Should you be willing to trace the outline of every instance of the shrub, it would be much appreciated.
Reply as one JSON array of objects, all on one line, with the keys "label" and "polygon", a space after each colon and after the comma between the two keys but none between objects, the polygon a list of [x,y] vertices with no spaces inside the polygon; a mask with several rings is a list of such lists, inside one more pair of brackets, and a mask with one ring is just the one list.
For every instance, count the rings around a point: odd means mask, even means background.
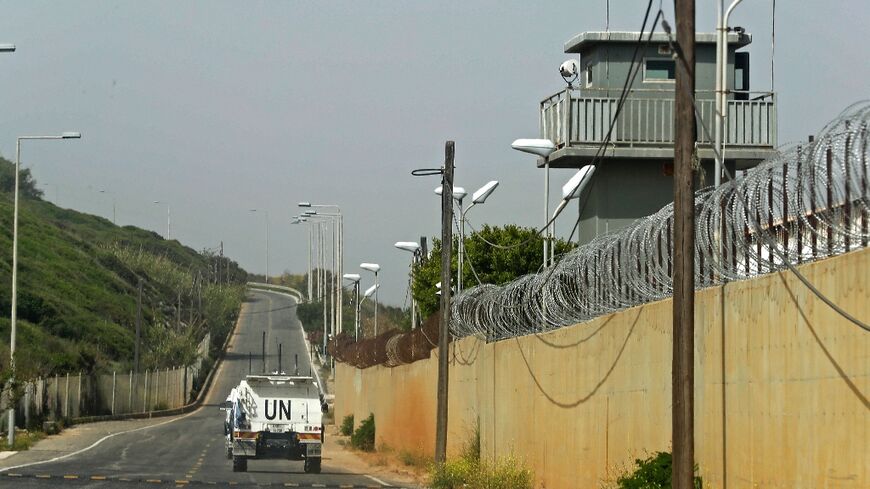
[{"label": "shrub", "polygon": [[[672,455],[668,452],[657,452],[645,459],[636,459],[635,463],[637,467],[632,473],[621,476],[617,479],[617,487],[620,489],[632,489],[671,488],[672,464]],[[700,477],[694,476],[694,487],[697,489],[702,489],[702,481]]]},{"label": "shrub", "polygon": [[375,447],[375,426],[374,415],[370,414],[368,418],[365,419],[351,436],[351,442],[352,446],[358,449],[366,451],[373,451]]},{"label": "shrub", "polygon": [[451,460],[439,465],[433,464],[430,468],[431,488],[438,489],[530,489],[534,486],[532,472],[526,468],[523,462],[512,456],[492,461],[481,460],[480,453],[480,436],[479,429],[475,428],[473,435],[466,443],[459,458]]},{"label": "shrub", "polygon": [[355,415],[351,414],[344,417],[342,423],[340,427],[340,431],[341,435],[347,436],[351,436],[353,433],[354,420],[354,416]]}]

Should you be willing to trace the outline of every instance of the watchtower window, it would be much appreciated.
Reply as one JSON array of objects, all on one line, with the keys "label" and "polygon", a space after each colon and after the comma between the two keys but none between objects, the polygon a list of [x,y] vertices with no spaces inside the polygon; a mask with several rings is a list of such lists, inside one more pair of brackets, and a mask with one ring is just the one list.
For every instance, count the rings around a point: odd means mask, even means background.
[{"label": "watchtower window", "polygon": [[655,82],[675,80],[675,61],[670,59],[649,59],[645,61],[644,81],[651,81]]},{"label": "watchtower window", "polygon": [[592,63],[587,63],[585,66],[585,85],[586,87],[590,87],[592,86],[593,76],[593,70]]}]

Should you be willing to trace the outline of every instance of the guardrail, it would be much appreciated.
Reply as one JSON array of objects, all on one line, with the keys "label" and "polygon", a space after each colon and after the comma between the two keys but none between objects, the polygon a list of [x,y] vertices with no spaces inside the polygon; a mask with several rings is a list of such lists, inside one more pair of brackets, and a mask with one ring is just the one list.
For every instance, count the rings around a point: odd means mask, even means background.
[{"label": "guardrail", "polygon": [[289,287],[270,284],[254,282],[249,282],[245,284],[248,288],[260,290],[271,291],[286,293],[293,295],[299,302],[303,302],[306,300],[303,294],[299,291],[293,288]]},{"label": "guardrail", "polygon": [[[598,144],[605,140],[618,106],[618,98],[582,96],[577,90],[566,89],[555,94],[541,102],[541,137],[552,140],[558,147],[569,147],[573,145]],[[646,93],[642,96],[630,94],[617,118],[610,139],[610,144],[626,146],[674,145],[674,99],[671,92]],[[774,94],[766,92],[750,100],[727,100],[724,135],[725,146],[775,147],[777,143],[776,124],[776,107]],[[715,104],[713,99],[698,99],[699,115],[710,130],[714,127]],[[699,144],[711,144],[703,132],[699,131]]]}]

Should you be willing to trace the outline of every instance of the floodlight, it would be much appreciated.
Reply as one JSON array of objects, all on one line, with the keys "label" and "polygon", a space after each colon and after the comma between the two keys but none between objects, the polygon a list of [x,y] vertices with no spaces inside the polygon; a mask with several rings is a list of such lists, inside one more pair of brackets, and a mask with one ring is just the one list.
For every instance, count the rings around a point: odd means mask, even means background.
[{"label": "floodlight", "polygon": [[374,284],[376,285],[373,285],[364,292],[364,297],[367,298],[374,294],[377,289],[379,288],[379,284]]},{"label": "floodlight", "polygon": [[548,157],[556,148],[554,143],[548,139],[516,139],[511,145],[512,148],[520,151],[544,157]]},{"label": "floodlight", "polygon": [[15,44],[11,44],[5,43],[4,44],[0,44],[0,52],[15,52],[16,48]]},{"label": "floodlight", "polygon": [[420,249],[420,245],[415,242],[396,242],[394,245],[396,248],[407,251],[412,253],[416,253]]},{"label": "floodlight", "polygon": [[82,137],[80,132],[63,132],[61,136],[64,139],[79,139]]},{"label": "floodlight", "polygon": [[492,192],[498,187],[499,183],[498,181],[490,181],[482,187],[473,193],[472,198],[472,203],[477,204],[483,204]]},{"label": "floodlight", "polygon": [[309,202],[299,202],[298,205],[298,207],[311,207],[311,203]]},{"label": "floodlight", "polygon": [[[456,200],[461,200],[468,194],[463,187],[453,186],[453,198]],[[442,186],[439,186],[434,190],[437,195],[442,195]]]},{"label": "floodlight", "polygon": [[359,274],[355,274],[347,273],[349,274],[344,274],[343,277],[346,281],[347,280],[351,281],[355,283],[360,281],[361,278]]},{"label": "floodlight", "polygon": [[565,200],[571,200],[579,197],[591,179],[595,171],[595,166],[589,165],[580,169],[562,188],[562,198]]},{"label": "floodlight", "polygon": [[380,268],[379,264],[371,263],[362,263],[361,262],[360,267],[361,268],[374,273],[378,273],[380,269]]}]

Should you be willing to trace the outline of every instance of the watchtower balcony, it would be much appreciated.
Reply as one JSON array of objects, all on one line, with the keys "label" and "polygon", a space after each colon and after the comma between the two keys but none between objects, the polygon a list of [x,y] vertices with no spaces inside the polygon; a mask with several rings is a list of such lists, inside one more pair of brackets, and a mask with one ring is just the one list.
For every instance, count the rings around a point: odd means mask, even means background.
[{"label": "watchtower balcony", "polygon": [[[602,90],[601,97],[592,89],[566,88],[544,99],[540,105],[540,119],[541,137],[553,141],[558,149],[549,158],[550,167],[576,168],[592,163],[595,158],[642,159],[672,160],[674,156],[674,89],[638,89],[630,90],[618,115],[619,96],[612,89]],[[728,99],[725,111],[724,138],[724,154],[726,161],[733,162],[737,169],[752,167],[774,154],[777,145],[775,93],[732,91],[734,99]],[[715,104],[712,90],[696,92],[696,113],[698,120],[698,157],[703,160],[714,160],[712,145],[715,123]]]}]

